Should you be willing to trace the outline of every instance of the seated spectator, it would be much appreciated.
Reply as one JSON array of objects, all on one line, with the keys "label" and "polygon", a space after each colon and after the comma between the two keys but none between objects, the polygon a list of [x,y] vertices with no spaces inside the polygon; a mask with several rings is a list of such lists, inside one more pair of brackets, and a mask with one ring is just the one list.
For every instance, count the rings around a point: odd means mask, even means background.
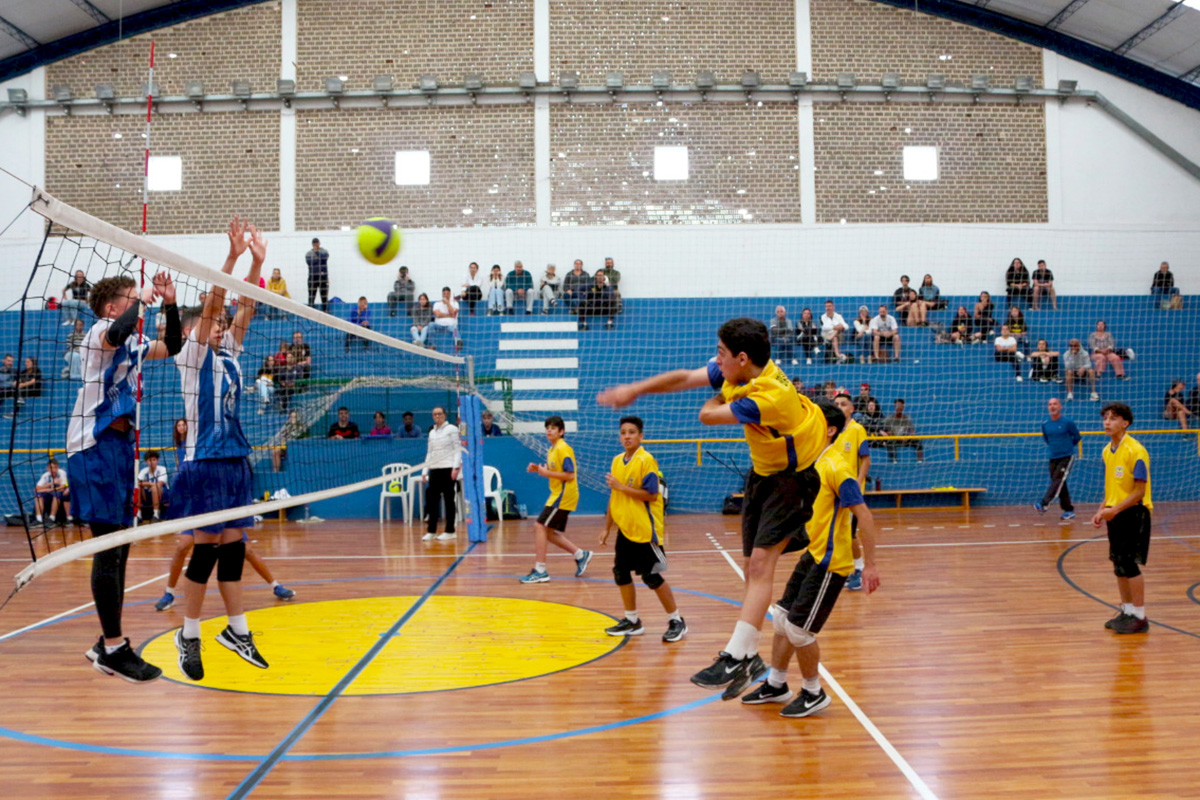
[{"label": "seated spectator", "polygon": [[[883,435],[891,437],[912,436],[916,434],[914,423],[909,416],[904,413],[905,403],[904,399],[896,399],[895,404],[895,413],[884,420],[883,429]],[[886,448],[893,463],[898,461],[897,455],[900,448],[910,448],[915,450],[918,465],[923,463],[923,445],[920,439],[911,438],[885,441]]]},{"label": "seated spectator", "polygon": [[1020,364],[1024,357],[1019,350],[1016,338],[1012,336],[1008,325],[1002,325],[999,336],[994,339],[994,357],[996,362],[1011,363],[1017,382],[1022,382]]},{"label": "seated spectator", "polygon": [[368,435],[370,437],[390,437],[392,432],[386,421],[386,415],[381,411],[376,411],[373,416],[374,426]]},{"label": "seated spectator", "polygon": [[974,307],[973,318],[972,342],[979,343],[993,336],[995,332],[994,306],[988,291],[982,291]]},{"label": "seated spectator", "polygon": [[[1092,361],[1094,370],[1097,377],[1103,376],[1106,365],[1111,365],[1117,378],[1123,380],[1127,378],[1120,353],[1115,350],[1113,336],[1107,330],[1107,326],[1105,320],[1099,320],[1094,331],[1089,336],[1089,348],[1092,353]],[[1131,351],[1127,349],[1123,353],[1133,359]]]},{"label": "seated spectator", "polygon": [[274,471],[280,472],[287,453],[287,446],[289,442],[308,437],[308,431],[300,419],[299,412],[292,410],[280,433],[278,446],[272,448],[272,459]]},{"label": "seated spectator", "polygon": [[591,276],[583,268],[583,260],[576,259],[573,264],[573,268],[564,278],[562,286],[562,296],[567,302],[570,312],[575,313],[579,304],[586,294],[592,282]]},{"label": "seated spectator", "polygon": [[40,397],[42,393],[42,375],[36,359],[32,357],[25,357],[24,362],[25,366],[17,376],[16,391],[16,403],[18,407],[25,405],[25,398],[32,397]]},{"label": "seated spectator", "polygon": [[1035,348],[1028,356],[1031,366],[1030,378],[1034,381],[1041,382],[1061,382],[1059,375],[1059,367],[1060,353],[1049,349],[1046,339],[1039,339]]},{"label": "seated spectator", "polygon": [[62,377],[77,380],[82,380],[82,345],[86,335],[84,328],[84,321],[78,317],[74,322],[73,330],[67,335],[67,348],[63,358],[67,364],[62,371]]},{"label": "seated spectator", "polygon": [[1048,267],[1045,260],[1040,259],[1037,263],[1037,267],[1032,274],[1032,310],[1040,310],[1040,298],[1047,295],[1051,302],[1053,310],[1058,310],[1057,306],[1056,291],[1054,287],[1054,274]]},{"label": "seated spectator", "polygon": [[614,267],[614,261],[612,257],[606,257],[604,261],[604,266],[602,270],[605,276],[608,286],[612,289],[616,304],[616,313],[620,314],[623,310],[623,301],[620,289],[621,273]]},{"label": "seated spectator", "polygon": [[796,326],[797,342],[806,359],[806,363],[811,365],[814,353],[820,353],[820,345],[821,337],[819,325],[814,321],[811,309],[806,306],[802,311],[800,319]]},{"label": "seated spectator", "polygon": [[928,322],[927,318],[929,307],[920,298],[918,292],[914,289],[910,289],[908,293],[908,307],[909,313],[908,326],[927,326]]},{"label": "seated spectator", "polygon": [[787,316],[786,308],[780,304],[775,310],[775,315],[770,324],[769,329],[772,355],[777,364],[789,361],[792,365],[799,363],[794,357],[794,346],[796,338],[795,328]]},{"label": "seated spectator", "polygon": [[1200,414],[1200,372],[1196,377],[1196,386],[1189,392],[1187,404],[1190,411],[1194,414]]},{"label": "seated spectator", "polygon": [[504,434],[499,425],[494,422],[494,417],[491,411],[482,411],[481,418],[483,436],[490,437],[500,436]]},{"label": "seated spectator", "polygon": [[266,288],[271,292],[281,297],[290,298],[286,280],[282,277],[280,268],[274,268],[270,279],[267,283]]},{"label": "seated spectator", "polygon": [[514,262],[514,269],[508,273],[505,279],[505,302],[506,310],[509,315],[514,314],[514,304],[520,302],[524,304],[526,314],[532,314],[535,295],[532,274],[525,271],[522,262],[518,260]]},{"label": "seated spectator", "polygon": [[562,278],[556,274],[556,265],[548,264],[540,282],[539,290],[542,298],[542,314],[549,314],[551,308],[557,304],[557,300],[562,284]]},{"label": "seated spectator", "polygon": [[910,324],[908,317],[910,311],[911,303],[909,293],[911,289],[909,276],[903,274],[900,278],[901,285],[893,293],[893,305],[895,309],[895,314],[901,324],[908,325]]},{"label": "seated spectator", "polygon": [[959,306],[951,322],[946,335],[946,342],[962,345],[971,339],[972,329],[972,317],[965,306]]},{"label": "seated spectator", "polygon": [[[885,431],[885,421],[876,399],[871,397],[861,407],[861,411],[858,412],[859,420],[870,436],[882,436]],[[880,443],[872,443],[872,446],[884,446]],[[856,409],[860,407],[856,403]]]},{"label": "seated spectator", "polygon": [[[36,520],[38,524],[44,524],[53,525],[57,518],[59,503],[63,505],[64,511],[68,519],[70,518],[70,495],[67,475],[65,471],[61,469],[57,460],[51,456],[48,461],[48,469],[41,477],[35,487],[35,504]],[[48,519],[44,519],[47,502],[49,506]]]},{"label": "seated spectator", "polygon": [[859,363],[866,363],[873,357],[873,338],[870,326],[872,318],[867,305],[861,305],[853,322],[853,336],[852,340],[855,345]]},{"label": "seated spectator", "polygon": [[76,270],[72,280],[64,289],[60,306],[63,312],[64,326],[71,325],[79,318],[84,309],[88,309],[88,302],[92,286],[86,279],[83,270]]},{"label": "seated spectator", "polygon": [[139,491],[140,506],[136,515],[140,518],[142,509],[149,505],[152,510],[152,519],[157,520],[161,519],[161,508],[168,486],[168,480],[167,469],[160,464],[160,453],[156,450],[149,450],[145,456],[145,465],[139,472],[137,476]]},{"label": "seated spectator", "polygon": [[1187,419],[1192,413],[1185,403],[1185,383],[1181,381],[1173,381],[1164,398],[1163,418],[1169,420],[1173,419],[1178,420],[1181,429],[1188,430]]},{"label": "seated spectator", "polygon": [[871,394],[871,387],[869,383],[863,382],[860,386],[860,392],[853,400],[856,408],[861,409],[865,408],[868,402],[875,399]]},{"label": "seated spectator", "polygon": [[1011,306],[1005,320],[1005,322],[1012,336],[1017,339],[1019,348],[1023,353],[1027,348],[1027,328],[1025,319],[1022,310],[1015,306]]},{"label": "seated spectator", "polygon": [[256,393],[260,400],[262,405],[258,411],[260,415],[266,413],[266,409],[274,402],[275,396],[275,389],[274,372],[265,368],[265,366],[258,371],[256,378],[255,385]]},{"label": "seated spectator", "polygon": [[15,400],[17,396],[16,386],[17,382],[17,372],[14,367],[14,357],[10,354],[6,354],[0,364],[0,407],[2,407],[4,399],[11,398]]},{"label": "seated spectator", "polygon": [[828,380],[824,382],[822,389],[824,398],[832,401],[840,392],[836,382],[832,380]]},{"label": "seated spectator", "polygon": [[396,438],[412,438],[414,439],[421,438],[423,434],[422,430],[414,424],[414,415],[412,411],[407,411],[402,414],[402,420],[403,424],[396,434]]},{"label": "seated spectator", "polygon": [[901,343],[896,318],[889,315],[885,304],[880,304],[879,312],[870,322],[874,360],[878,363],[882,363],[888,360],[881,352],[881,344],[890,344],[892,348],[891,358],[899,361],[901,352]]},{"label": "seated spectator", "polygon": [[613,289],[608,284],[603,270],[594,274],[594,281],[587,294],[579,305],[577,310],[580,330],[588,330],[587,316],[607,316],[606,328],[612,329],[615,325],[616,304]]},{"label": "seated spectator", "polygon": [[1066,400],[1070,401],[1074,399],[1073,392],[1073,387],[1075,379],[1087,379],[1091,394],[1089,400],[1096,401],[1100,399],[1095,389],[1096,376],[1087,352],[1083,350],[1079,339],[1074,338],[1069,341],[1069,348],[1063,355],[1062,364],[1065,375],[1067,390]]},{"label": "seated spectator", "polygon": [[426,293],[421,293],[412,307],[411,315],[413,324],[410,329],[413,343],[422,346],[429,347],[426,343],[429,327],[433,322],[434,317],[433,310]]},{"label": "seated spectator", "polygon": [[946,301],[940,297],[940,288],[934,283],[931,274],[925,274],[922,284],[918,291],[919,297],[925,305],[926,312],[945,309],[947,305]]},{"label": "seated spectator", "polygon": [[1160,308],[1166,308],[1174,297],[1180,294],[1179,288],[1175,286],[1174,277],[1168,262],[1164,261],[1160,264],[1159,271],[1154,274],[1152,281],[1151,294],[1156,306]]},{"label": "seated spectator", "polygon": [[840,363],[847,361],[847,356],[841,353],[840,348],[841,337],[847,328],[844,318],[836,312],[834,302],[828,299],[825,303],[825,313],[820,317],[821,335],[826,344],[826,361],[835,360]]},{"label": "seated spectator", "polygon": [[444,287],[442,291],[442,297],[433,307],[434,323],[438,328],[448,331],[453,337],[456,350],[461,346],[462,341],[459,335],[458,322],[459,306],[452,297],[450,287]]},{"label": "seated spectator", "polygon": [[[371,329],[369,305],[365,296],[360,296],[355,308],[351,309],[349,317],[350,323],[367,329]],[[365,349],[370,349],[370,343],[368,339],[350,334],[346,334],[344,348],[348,353],[352,343],[359,344]]]},{"label": "seated spectator", "polygon": [[407,266],[401,266],[398,271],[398,275],[393,285],[393,290],[387,294],[387,303],[390,317],[397,317],[398,309],[402,308],[407,312],[413,301],[415,289],[415,282],[410,278]]},{"label": "seated spectator", "polygon": [[292,337],[292,343],[288,351],[294,356],[295,379],[305,381],[311,377],[312,365],[313,361],[311,347],[303,339],[303,332],[295,331]]},{"label": "seated spectator", "polygon": [[330,439],[356,439],[360,438],[360,433],[357,424],[350,420],[350,414],[348,408],[344,407],[340,407],[337,412],[337,422],[332,424],[329,429],[327,436]]},{"label": "seated spectator", "polygon": [[480,270],[477,262],[470,262],[467,273],[462,284],[462,292],[455,299],[461,303],[466,302],[470,316],[475,316],[476,305],[483,299],[486,280]]},{"label": "seated spectator", "polygon": [[504,279],[500,265],[496,264],[492,268],[487,284],[487,292],[488,316],[504,314],[505,304]]},{"label": "seated spectator", "polygon": [[276,366],[273,372],[273,380],[275,389],[274,397],[281,411],[287,412],[289,407],[291,398],[302,390],[297,381],[303,380],[299,377],[301,372],[295,353],[289,350],[286,355],[283,366]]},{"label": "seated spectator", "polygon": [[1014,258],[1006,272],[1005,279],[1006,291],[1009,307],[1018,304],[1028,307],[1032,294],[1029,272],[1020,258]]}]

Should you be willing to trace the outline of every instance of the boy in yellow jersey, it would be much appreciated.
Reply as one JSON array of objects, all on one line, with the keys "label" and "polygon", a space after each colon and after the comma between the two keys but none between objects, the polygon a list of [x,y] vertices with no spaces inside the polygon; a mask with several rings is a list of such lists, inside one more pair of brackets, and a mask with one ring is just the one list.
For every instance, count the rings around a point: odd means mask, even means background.
[{"label": "boy in yellow jersey", "polygon": [[1122,604],[1119,613],[1104,625],[1118,635],[1148,632],[1149,628],[1144,605],[1144,578],[1139,567],[1146,564],[1150,542],[1152,502],[1151,495],[1150,458],[1144,446],[1126,433],[1133,420],[1133,413],[1127,404],[1115,402],[1106,405],[1101,412],[1105,434],[1110,435],[1111,443],[1104,448],[1105,482],[1104,501],[1091,520],[1095,528],[1107,521],[1109,557],[1113,564]]},{"label": "boy in yellow jersey", "polygon": [[[834,443],[834,448],[840,453],[857,477],[860,489],[864,489],[871,462],[866,430],[860,423],[853,419],[855,408],[854,402],[848,393],[842,392],[835,396],[834,402],[843,413],[846,419],[845,427]],[[854,561],[854,570],[846,581],[845,589],[852,591],[859,591],[863,590],[862,573],[864,563],[862,549],[857,537],[858,518],[854,515],[851,520],[852,549]]]},{"label": "boy in yellow jersey", "polygon": [[572,554],[576,562],[576,578],[583,575],[593,555],[592,551],[581,549],[563,535],[570,512],[577,508],[579,494],[576,476],[576,461],[574,451],[564,440],[565,424],[560,416],[554,415],[547,418],[545,424],[546,435],[550,445],[547,463],[543,465],[529,463],[527,471],[549,479],[550,495],[535,525],[535,552],[536,562],[530,573],[519,579],[523,583],[542,583],[550,580],[546,564],[548,542]]},{"label": "boy in yellow jersey", "polygon": [[735,694],[766,667],[757,652],[760,629],[770,603],[775,565],[785,549],[801,549],[805,544],[804,523],[810,518],[819,483],[813,464],[826,444],[824,416],[809,398],[799,395],[784,372],[772,361],[768,328],[758,320],[743,318],[726,321],[718,331],[717,355],[705,368],[672,370],[638,382],[609,388],[596,397],[600,404],[618,408],[627,406],[643,395],[707,387],[718,392],[700,408],[700,422],[709,425],[743,424],[753,468],[747,477],[742,514],[742,535],[746,586],[738,621],[726,647],[708,667],[691,677],[692,682],[707,689],[728,686]]},{"label": "boy in yellow jersey", "polygon": [[660,489],[661,473],[653,456],[642,448],[643,420],[635,416],[627,416],[620,419],[620,439],[624,452],[614,458],[606,482],[612,491],[599,544],[606,544],[614,523],[618,527],[613,571],[615,581],[620,590],[626,618],[605,631],[610,636],[636,636],[644,632],[636,607],[636,591],[631,576],[635,572],[641,575],[646,586],[655,592],[668,615],[668,627],[662,638],[664,642],[676,642],[687,633],[686,623],[678,612],[671,589],[662,575],[667,568],[664,546],[664,502]]},{"label": "boy in yellow jersey", "polygon": [[860,537],[864,553],[863,582],[868,593],[878,588],[880,581],[874,558],[876,532],[872,516],[865,503],[856,475],[837,448],[836,441],[847,420],[841,409],[825,400],[819,400],[826,422],[829,445],[817,460],[816,469],[820,477],[820,489],[811,519],[808,523],[809,543],[772,614],[775,631],[772,649],[771,668],[763,685],[741,699],[744,704],[786,703],[795,696],[786,683],[787,666],[794,651],[802,674],[803,686],[801,693],[780,712],[782,716],[795,718],[808,716],[827,707],[831,701],[821,687],[819,676],[820,649],[816,637],[829,617],[841,589],[854,567],[851,551],[851,516],[860,520]]}]

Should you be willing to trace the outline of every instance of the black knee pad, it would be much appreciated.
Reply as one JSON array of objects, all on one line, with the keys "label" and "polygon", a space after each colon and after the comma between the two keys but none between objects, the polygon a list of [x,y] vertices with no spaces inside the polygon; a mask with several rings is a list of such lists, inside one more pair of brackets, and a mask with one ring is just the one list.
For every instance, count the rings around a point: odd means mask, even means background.
[{"label": "black knee pad", "polygon": [[244,541],[238,541],[220,545],[218,551],[218,560],[217,573],[219,582],[236,582],[241,580],[245,560],[246,546]]},{"label": "black knee pad", "polygon": [[1131,555],[1124,555],[1113,559],[1114,569],[1114,573],[1117,577],[1129,579],[1138,577],[1141,573],[1140,568],[1135,557]]},{"label": "black knee pad", "polygon": [[185,575],[189,580],[202,585],[207,583],[218,560],[218,544],[195,544],[192,553]]},{"label": "black knee pad", "polygon": [[613,569],[614,581],[617,586],[623,586],[633,584],[632,576],[630,571],[614,566]]},{"label": "black knee pad", "polygon": [[651,572],[651,574],[644,576],[644,582],[646,586],[652,590],[656,590],[665,583],[665,579],[660,574]]}]

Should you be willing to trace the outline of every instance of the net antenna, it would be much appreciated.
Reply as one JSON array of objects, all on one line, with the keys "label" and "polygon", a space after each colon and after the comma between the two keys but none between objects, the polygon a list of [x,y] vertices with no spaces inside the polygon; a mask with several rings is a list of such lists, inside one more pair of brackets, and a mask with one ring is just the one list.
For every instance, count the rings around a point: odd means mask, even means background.
[{"label": "net antenna", "polygon": [[[145,342],[144,328],[145,318],[145,305],[139,305],[137,327],[138,346],[135,367],[135,382],[136,386],[134,428],[134,460],[131,466],[134,473],[134,487],[132,501],[136,509],[138,503],[140,490],[136,480],[140,463],[143,386],[143,354]],[[154,80],[155,42],[151,39],[150,46],[148,80],[146,88],[146,113],[142,202],[141,234],[144,239],[147,235],[149,188],[149,171],[151,147],[151,128],[153,104]],[[144,257],[140,259],[139,278],[139,297],[143,296],[145,288],[145,273],[146,261]]]}]

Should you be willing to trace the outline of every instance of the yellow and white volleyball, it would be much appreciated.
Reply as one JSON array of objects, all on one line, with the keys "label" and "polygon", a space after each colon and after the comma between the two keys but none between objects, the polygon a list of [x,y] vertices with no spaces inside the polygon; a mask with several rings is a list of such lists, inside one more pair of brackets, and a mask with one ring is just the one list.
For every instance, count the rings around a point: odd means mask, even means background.
[{"label": "yellow and white volleyball", "polygon": [[402,246],[402,231],[395,221],[380,217],[366,219],[357,229],[358,248],[365,259],[377,265],[386,264],[398,254]]},{"label": "yellow and white volleyball", "polygon": [[399,479],[394,479],[387,482],[386,489],[387,493],[392,494],[401,494],[403,491],[403,481]]}]

